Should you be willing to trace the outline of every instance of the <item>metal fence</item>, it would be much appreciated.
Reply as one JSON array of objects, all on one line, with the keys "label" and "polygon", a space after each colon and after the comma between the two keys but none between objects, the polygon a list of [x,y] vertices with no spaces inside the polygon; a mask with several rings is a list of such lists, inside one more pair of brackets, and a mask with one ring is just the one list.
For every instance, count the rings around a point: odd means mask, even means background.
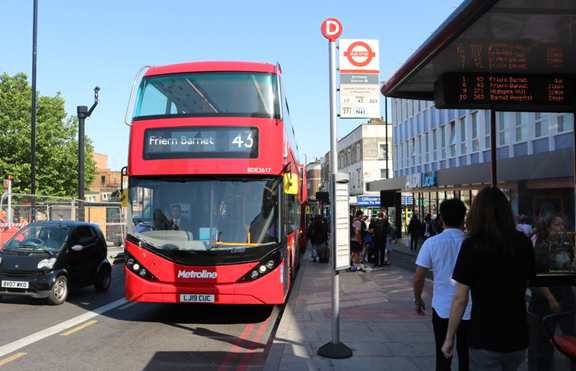
[{"label": "metal fence", "polygon": [[79,220],[79,207],[84,207],[84,221],[90,222],[100,226],[108,242],[113,243],[118,246],[122,246],[126,232],[126,223],[120,202],[88,202],[72,198],[53,196],[7,193],[3,193],[0,199],[0,234],[4,228],[20,228],[32,221],[59,220]]}]

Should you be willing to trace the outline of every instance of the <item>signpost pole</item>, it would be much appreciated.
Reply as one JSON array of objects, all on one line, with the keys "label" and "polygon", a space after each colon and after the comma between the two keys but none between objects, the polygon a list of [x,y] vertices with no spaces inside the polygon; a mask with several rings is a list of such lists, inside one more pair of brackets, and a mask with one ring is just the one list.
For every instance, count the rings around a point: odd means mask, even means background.
[{"label": "signpost pole", "polygon": [[330,82],[329,86],[330,92],[330,156],[331,188],[330,192],[332,197],[331,207],[332,207],[330,220],[332,235],[331,241],[332,273],[332,292],[333,296],[332,303],[333,310],[332,319],[332,342],[324,345],[318,351],[319,355],[327,358],[340,359],[348,358],[352,356],[352,350],[344,344],[340,343],[339,336],[339,274],[336,268],[337,252],[337,208],[336,196],[337,182],[337,125],[336,82],[336,50],[335,41],[341,35],[342,29],[341,23],[337,19],[331,18],[324,21],[322,25],[322,32],[325,37],[329,39],[329,78]]}]

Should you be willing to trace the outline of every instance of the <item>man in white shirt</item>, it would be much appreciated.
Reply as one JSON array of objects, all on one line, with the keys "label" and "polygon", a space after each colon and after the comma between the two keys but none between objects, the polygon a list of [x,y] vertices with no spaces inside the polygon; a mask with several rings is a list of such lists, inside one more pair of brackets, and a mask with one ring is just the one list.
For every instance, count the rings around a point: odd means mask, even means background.
[{"label": "man in white shirt", "polygon": [[[436,371],[451,370],[451,359],[446,359],[441,350],[447,331],[451,303],[456,290],[457,282],[451,278],[464,237],[463,227],[466,208],[463,202],[458,199],[446,199],[440,205],[440,219],[443,223],[445,228],[441,234],[428,238],[422,246],[416,261],[417,266],[414,278],[414,303],[417,314],[424,316],[425,304],[422,297],[426,276],[429,269],[433,269],[434,280],[432,306],[432,320],[436,345]],[[459,370],[469,370],[469,360],[467,343],[471,304],[470,299],[457,333],[457,346]]]}]

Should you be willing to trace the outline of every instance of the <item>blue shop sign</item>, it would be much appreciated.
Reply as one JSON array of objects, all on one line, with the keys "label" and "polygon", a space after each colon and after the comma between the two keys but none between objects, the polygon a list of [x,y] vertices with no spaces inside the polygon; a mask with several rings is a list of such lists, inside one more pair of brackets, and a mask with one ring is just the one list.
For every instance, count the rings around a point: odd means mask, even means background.
[{"label": "blue shop sign", "polygon": [[432,187],[437,186],[437,176],[436,171],[432,171],[425,173],[419,173],[408,175],[406,177],[406,189],[423,188]]},{"label": "blue shop sign", "polygon": [[371,196],[367,196],[363,197],[358,197],[358,206],[380,206],[380,198],[379,196],[369,197]]}]

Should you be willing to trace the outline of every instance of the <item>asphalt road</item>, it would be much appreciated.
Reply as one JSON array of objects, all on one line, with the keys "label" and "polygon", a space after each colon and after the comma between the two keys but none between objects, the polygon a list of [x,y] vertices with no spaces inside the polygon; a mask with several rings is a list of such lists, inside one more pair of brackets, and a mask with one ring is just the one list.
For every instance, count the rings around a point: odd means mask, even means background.
[{"label": "asphalt road", "polygon": [[67,301],[59,306],[49,306],[44,300],[5,296],[0,299],[1,328],[0,335],[0,369],[5,370],[105,370],[218,370],[259,369],[264,365],[275,325],[282,307],[276,306],[220,306],[193,304],[131,303],[124,300],[123,263],[113,265],[112,284],[108,292],[98,293],[92,286],[71,293]]}]

